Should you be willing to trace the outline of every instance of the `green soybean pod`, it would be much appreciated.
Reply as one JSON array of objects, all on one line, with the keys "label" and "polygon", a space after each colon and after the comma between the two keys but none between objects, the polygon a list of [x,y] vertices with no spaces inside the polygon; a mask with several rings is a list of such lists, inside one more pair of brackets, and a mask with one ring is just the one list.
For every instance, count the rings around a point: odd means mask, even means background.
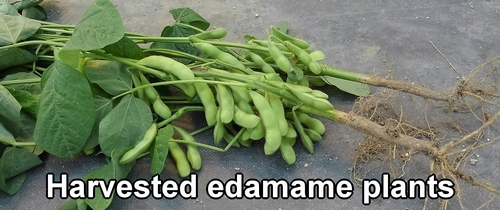
[{"label": "green soybean pod", "polygon": [[322,87],[328,84],[320,77],[309,77],[309,84],[316,87]]},{"label": "green soybean pod", "polygon": [[[223,137],[227,144],[228,142],[228,144],[231,143],[234,138],[234,137],[231,133],[227,132],[225,134],[224,132],[224,137]],[[233,143],[232,147],[240,148],[241,146],[238,140],[237,140]]]},{"label": "green soybean pod", "polygon": [[314,108],[324,111],[333,110],[334,108],[332,104],[327,100],[315,97],[310,94],[306,93],[303,93],[298,91],[294,88],[288,88],[292,94],[296,96],[301,102]]},{"label": "green soybean pod", "polygon": [[[196,94],[196,91],[193,85],[192,84],[184,83],[180,83],[176,84],[172,84],[179,89],[189,97],[193,98]],[[170,75],[172,81],[177,81],[182,80],[174,75]]]},{"label": "green soybean pod", "polygon": [[291,112],[291,117],[293,118],[294,126],[300,137],[303,145],[310,153],[313,153],[314,151],[314,146],[312,141],[308,135],[306,134],[304,129],[302,125],[297,116],[295,111]]},{"label": "green soybean pod", "polygon": [[[192,169],[197,170],[201,169],[202,161],[201,156],[196,145],[188,144],[186,144],[187,150],[187,158],[191,165]],[[180,135],[183,140],[190,142],[196,142],[193,136],[183,129],[179,127],[174,127]]]},{"label": "green soybean pod", "polygon": [[295,144],[295,141],[297,137],[297,133],[293,126],[290,122],[287,121],[288,128],[288,132],[287,133],[284,137],[288,139],[292,139],[294,140],[290,142],[292,146]]},{"label": "green soybean pod", "polygon": [[312,141],[317,142],[321,141],[322,139],[321,133],[320,135],[317,131],[316,131],[312,129],[306,128],[304,130],[306,135],[308,135]]},{"label": "green soybean pod", "polygon": [[135,160],[150,147],[151,144],[154,140],[156,136],[157,132],[157,127],[156,123],[153,123],[149,129],[148,129],[143,137],[143,139],[136,144],[132,149],[128,151],[120,158],[119,163],[122,164],[126,164],[131,162]]},{"label": "green soybean pod", "polygon": [[271,107],[274,111],[275,115],[277,121],[281,136],[285,136],[287,134],[288,130],[288,126],[287,121],[285,117],[285,114],[284,107],[279,97],[280,96],[275,95],[271,93],[266,93],[266,97],[268,100]]},{"label": "green soybean pod", "polygon": [[195,37],[202,40],[211,39],[219,39],[224,38],[227,34],[227,29],[223,28],[216,28],[216,29],[208,31],[204,31],[204,32],[193,35],[193,37]]},{"label": "green soybean pod", "polygon": [[[144,88],[144,92],[147,97],[150,101],[150,102],[154,102],[159,96],[155,88],[151,86],[150,87],[146,87]],[[149,85],[150,83],[148,79],[146,78],[142,72],[139,72],[139,77],[141,81],[142,85]]]},{"label": "green soybean pod", "polygon": [[221,122],[220,117],[220,109],[218,109],[217,114],[217,121],[216,121],[213,133],[214,137],[214,143],[215,145],[219,145],[221,140],[223,139],[225,131],[224,124]]},{"label": "green soybean pod", "polygon": [[283,159],[290,165],[291,165],[296,162],[296,155],[292,144],[289,142],[293,140],[285,137],[283,137],[280,144],[280,152]]},{"label": "green soybean pod", "polygon": [[[149,106],[150,104],[149,100],[145,93],[144,88],[143,88],[136,90],[137,97],[142,100]],[[135,88],[142,86],[142,83],[139,77],[133,73],[131,73],[131,77]]]},{"label": "green soybean pod", "polygon": [[233,66],[241,70],[245,70],[246,68],[239,60],[232,55],[228,53],[222,51],[214,45],[207,43],[199,42],[201,43],[192,43],[192,45],[201,51],[206,55],[210,57],[214,58],[228,64]]},{"label": "green soybean pod", "polygon": [[220,107],[220,119],[222,123],[229,123],[233,120],[234,114],[234,106],[235,106],[233,97],[230,91],[227,87],[223,85],[217,84],[217,99],[219,103]]},{"label": "green soybean pod", "polygon": [[265,136],[264,153],[267,155],[271,155],[279,149],[281,140],[281,135],[274,110],[265,98],[265,97],[258,93],[254,91],[250,91],[250,96],[251,96],[255,106],[259,112],[260,117],[262,122],[265,129]]},{"label": "green soybean pod", "polygon": [[249,90],[247,88],[238,86],[229,86],[231,90],[231,92],[236,102],[236,99],[243,100],[248,103],[249,102],[251,101],[251,98],[249,94]]},{"label": "green soybean pod", "polygon": [[259,140],[263,138],[264,138],[266,133],[265,128],[261,120],[257,125],[256,127],[252,129],[250,136],[250,139],[255,140]]},{"label": "green soybean pod", "polygon": [[207,125],[211,126],[215,124],[217,120],[217,105],[215,101],[215,98],[210,88],[207,83],[201,82],[199,82],[193,83],[193,87],[194,86],[198,96],[200,99],[205,109],[205,116],[207,124]]},{"label": "green soybean pod", "polygon": [[296,38],[284,33],[272,26],[271,27],[272,34],[283,41],[288,41],[299,47],[303,49],[305,49],[309,48],[309,44],[305,41],[301,39]]},{"label": "green soybean pod", "polygon": [[305,87],[309,87],[309,83],[308,78],[309,77],[305,76],[303,77],[299,80],[297,81],[297,85],[300,86]]},{"label": "green soybean pod", "polygon": [[318,63],[317,63],[314,61],[312,59],[307,52],[306,52],[302,49],[294,45],[288,41],[285,41],[284,44],[288,49],[298,57],[298,59],[309,67],[309,70],[315,74],[320,74],[322,70]]},{"label": "green soybean pod", "polygon": [[327,96],[329,95],[319,90],[313,90],[310,94],[317,98],[328,99],[329,96]]},{"label": "green soybean pod", "polygon": [[309,55],[313,61],[320,61],[325,59],[325,55],[324,52],[318,50],[318,51],[311,52]]},{"label": "green soybean pod", "polygon": [[159,116],[164,119],[167,119],[171,117],[172,115],[171,111],[167,105],[159,98],[153,102],[153,109],[155,113]]},{"label": "green soybean pod", "polygon": [[267,63],[265,62],[263,58],[258,55],[254,53],[250,52],[249,55],[253,62],[254,62],[261,68],[264,73],[275,73],[274,69]]},{"label": "green soybean pod", "polygon": [[245,129],[245,130],[242,134],[240,138],[243,142],[244,141],[249,140],[253,129]]},{"label": "green soybean pod", "polygon": [[234,122],[240,126],[248,129],[256,127],[257,125],[260,121],[261,120],[260,117],[259,117],[254,114],[250,114],[245,112],[241,110],[236,106],[234,108],[234,116],[233,118]]},{"label": "green soybean pod", "polygon": [[248,139],[243,139],[239,138],[238,140],[239,144],[245,147],[250,147],[251,145],[251,141]]},{"label": "green soybean pod", "polygon": [[323,123],[319,120],[315,118],[313,118],[306,114],[301,112],[296,112],[296,115],[299,121],[306,126],[311,129],[317,132],[321,135],[322,135],[325,133],[326,129]]},{"label": "green soybean pod", "polygon": [[[252,42],[260,46],[264,47],[268,47],[268,43],[271,41],[265,40],[252,40]],[[274,43],[275,46],[279,49],[283,51],[287,51],[288,50],[283,44],[279,43]]]},{"label": "green soybean pod", "polygon": [[289,89],[293,89],[299,92],[304,93],[309,93],[313,92],[313,89],[309,88],[311,87],[306,86],[290,84],[283,84]]},{"label": "green soybean pod", "polygon": [[190,68],[183,64],[173,59],[167,57],[161,56],[152,55],[138,61],[137,64],[143,65],[152,68],[158,69],[176,76],[178,78],[182,80],[192,80],[194,79],[194,75]]},{"label": "green soybean pod", "polygon": [[271,56],[281,70],[287,73],[292,72],[294,69],[292,65],[286,56],[282,53],[280,49],[278,49],[272,41],[269,41],[268,44],[268,49]]},{"label": "green soybean pod", "polygon": [[180,177],[187,177],[191,172],[191,167],[189,162],[184,151],[182,149],[176,142],[169,141],[168,144],[169,149],[169,153],[175,161],[178,173]]},{"label": "green soybean pod", "polygon": [[249,114],[254,114],[254,112],[251,105],[249,103],[242,100],[239,100],[235,99],[236,105],[241,110]]}]

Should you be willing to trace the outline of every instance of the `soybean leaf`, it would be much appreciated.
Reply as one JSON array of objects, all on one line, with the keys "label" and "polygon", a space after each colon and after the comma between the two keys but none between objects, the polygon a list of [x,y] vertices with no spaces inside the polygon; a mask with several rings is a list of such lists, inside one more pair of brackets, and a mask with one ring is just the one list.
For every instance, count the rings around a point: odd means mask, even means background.
[{"label": "soybean leaf", "polygon": [[118,41],[124,36],[125,29],[120,15],[114,4],[107,0],[95,0],[93,4],[86,10],[82,19],[76,26],[73,34],[63,49],[68,50],[78,49],[87,50],[99,49]]},{"label": "soybean leaf", "polygon": [[5,87],[19,103],[22,107],[22,109],[30,114],[32,115],[30,116],[36,117],[37,115],[38,97],[34,95],[27,91],[22,90],[18,90],[10,87]]},{"label": "soybean leaf", "polygon": [[105,51],[111,54],[116,56],[135,59],[139,60],[145,57],[145,54],[141,48],[133,41],[129,38],[125,36],[117,42],[109,45],[103,48]]},{"label": "soybean leaf", "polygon": [[40,6],[38,5],[34,7],[29,7],[22,10],[21,15],[31,19],[42,20],[48,19],[47,18],[47,14],[45,10]]},{"label": "soybean leaf", "polygon": [[54,50],[55,58],[57,60],[61,61],[66,64],[74,68],[78,68],[80,60],[80,50],[66,50],[62,49],[64,50]]},{"label": "soybean leaf", "polygon": [[[188,37],[190,36],[199,33],[195,30],[184,26],[175,25],[173,26],[166,26],[163,30],[161,34],[161,37]],[[154,42],[150,47],[151,49],[156,48],[161,48],[175,50],[188,53],[193,55],[197,55],[199,51],[198,49],[194,47],[190,44],[179,44],[160,42]],[[185,59],[180,59],[176,58],[174,59],[185,64],[186,64],[192,61]]]},{"label": "soybean leaf", "polygon": [[21,122],[20,111],[22,107],[14,97],[10,93],[4,86],[0,85],[0,121],[4,126],[13,136],[17,136],[19,132],[21,126]]},{"label": "soybean leaf", "polygon": [[[104,180],[107,184],[111,180],[118,180],[123,179],[129,174],[135,163],[135,160],[131,163],[127,164],[119,164],[118,162],[121,157],[129,148],[123,147],[112,151],[111,156],[111,162],[98,169],[91,172],[85,177],[85,181],[95,179]],[[95,197],[91,199],[85,199],[85,202],[93,209],[106,209],[111,203],[114,196],[113,190],[109,199],[104,198],[101,188],[97,188],[94,193]]]},{"label": "soybean leaf", "polygon": [[85,76],[75,69],[59,61],[54,62],[42,75],[43,86],[42,93],[39,102],[39,110],[37,118],[37,123],[35,127],[34,137],[36,144],[49,153],[62,158],[71,158],[81,151],[92,130],[92,126],[95,119],[95,113],[92,94],[89,85]]},{"label": "soybean leaf", "polygon": [[0,1],[0,15],[5,15],[18,16],[19,14],[16,8],[7,2],[8,3],[1,3]]},{"label": "soybean leaf", "polygon": [[17,2],[16,1],[13,5],[18,11],[22,10],[26,8],[33,7],[39,5],[44,0],[22,0]]},{"label": "soybean leaf", "polygon": [[92,132],[89,137],[84,147],[84,149],[89,149],[93,148],[98,145],[99,137],[99,125],[101,121],[113,108],[111,100],[107,98],[100,96],[96,95],[94,96],[95,114],[95,119]]},{"label": "soybean leaf", "polygon": [[196,27],[202,30],[206,30],[210,25],[211,24],[207,21],[197,13],[189,8],[180,8],[176,9],[170,10],[170,12],[176,21],[177,22],[181,23],[185,23]]},{"label": "soybean leaf", "polygon": [[174,132],[173,127],[174,126],[168,125],[167,126],[159,130],[158,131],[155,141],[154,145],[150,148],[151,160],[150,172],[153,176],[154,175],[161,173],[163,170],[167,156],[169,151],[168,142],[173,136]]},{"label": "soybean leaf", "polygon": [[131,89],[132,87],[132,81],[130,73],[126,69],[127,67],[116,61],[100,60],[90,60],[85,63],[84,69],[87,77],[90,82],[96,84],[109,94],[114,96],[122,93]]},{"label": "soybean leaf", "polygon": [[4,179],[8,179],[18,175],[42,163],[38,156],[24,149],[15,147],[10,147],[5,150],[0,160],[0,165],[2,169],[3,177]]},{"label": "soybean leaf", "polygon": [[[30,84],[23,84],[11,85],[8,87],[14,88],[18,90],[22,90],[27,91],[33,94],[38,95],[41,93],[41,87],[40,83],[32,83]],[[39,79],[40,77],[30,72],[18,72],[16,73],[7,75],[4,79],[3,81],[19,80],[28,79]]]},{"label": "soybean leaf", "polygon": [[103,153],[108,156],[111,155],[111,151],[116,148],[134,146],[139,141],[140,141],[152,124],[153,120],[151,111],[148,105],[143,101],[134,97],[129,94],[123,98],[117,106],[102,119],[99,126],[99,130],[104,132],[99,132],[99,143]]},{"label": "soybean leaf", "polygon": [[13,135],[4,127],[2,123],[0,123],[0,143],[11,144],[11,143],[15,143],[15,139]]},{"label": "soybean leaf", "polygon": [[38,30],[41,24],[35,21],[22,16],[0,15],[0,46],[13,44],[30,37]]},{"label": "soybean leaf", "polygon": [[327,84],[336,86],[336,87],[345,92],[358,96],[365,96],[369,95],[370,91],[369,87],[365,84],[355,82],[328,76],[323,76],[322,78]]},{"label": "soybean leaf", "polygon": [[[19,142],[34,142],[34,138],[33,137],[34,131],[36,124],[36,120],[31,116],[25,112],[21,110],[21,115],[22,125],[21,130],[19,136],[17,136],[16,141]],[[37,146],[23,146],[22,148],[36,155],[41,155],[44,151],[44,150]]]},{"label": "soybean leaf", "polygon": [[[30,63],[38,59],[35,55],[28,51],[20,48],[7,48],[9,49],[4,49],[0,50],[0,71],[8,68],[11,67],[23,64]],[[1,40],[0,40],[1,43],[3,41]]]},{"label": "soybean leaf", "polygon": [[0,189],[10,195],[14,195],[22,186],[27,176],[27,172],[22,173],[14,177],[9,179],[5,179],[3,176],[3,171],[0,167]]}]

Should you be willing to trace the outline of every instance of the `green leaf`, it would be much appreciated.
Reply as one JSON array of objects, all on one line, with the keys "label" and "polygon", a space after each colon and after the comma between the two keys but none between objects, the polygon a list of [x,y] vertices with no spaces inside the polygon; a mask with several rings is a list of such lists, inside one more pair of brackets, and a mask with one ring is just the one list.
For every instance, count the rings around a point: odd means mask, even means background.
[{"label": "green leaf", "polygon": [[[4,49],[0,50],[0,71],[8,68],[11,67],[23,64],[30,63],[38,59],[37,58],[34,54],[33,54],[26,50],[19,48],[6,48],[8,49]],[[0,40],[1,43],[3,41],[1,40]]]},{"label": "green leaf", "polygon": [[28,38],[35,34],[39,28],[41,24],[35,21],[22,16],[0,15],[0,46],[9,45]]},{"label": "green leaf", "polygon": [[104,117],[100,123],[99,128],[100,131],[106,131],[99,133],[99,143],[103,153],[109,156],[114,148],[134,146],[139,141],[140,141],[153,122],[151,110],[149,106],[143,101],[130,95],[126,95],[120,102],[109,114]]},{"label": "green leaf", "polygon": [[19,14],[16,8],[8,3],[1,3],[0,1],[0,15],[4,15],[19,16]]},{"label": "green leaf", "polygon": [[41,80],[44,81],[42,92],[39,103],[39,110],[44,110],[38,113],[34,136],[36,144],[49,153],[62,158],[71,158],[81,151],[92,130],[92,126],[95,119],[95,113],[92,94],[86,78],[77,70],[56,60],[44,73]]},{"label": "green leaf", "polygon": [[4,152],[0,160],[0,165],[2,169],[3,177],[4,179],[8,179],[18,175],[42,163],[38,156],[24,149],[15,147],[8,147]]},{"label": "green leaf", "polygon": [[135,59],[139,60],[145,57],[145,55],[142,49],[133,41],[129,38],[125,36],[117,42],[104,47],[104,49],[106,52],[116,56],[128,58]]},{"label": "green leaf", "polygon": [[188,24],[196,27],[202,30],[205,30],[209,28],[210,24],[208,21],[207,21],[197,13],[189,8],[180,8],[176,9],[170,10],[170,12],[176,21],[176,22]]},{"label": "green leaf", "polygon": [[84,70],[89,81],[96,84],[109,94],[115,96],[132,89],[132,81],[130,73],[126,70],[127,66],[126,66],[116,61],[100,60],[90,60],[85,63]]},{"label": "green leaf", "polygon": [[[116,180],[124,179],[130,172],[136,162],[134,161],[128,164],[119,164],[118,162],[120,158],[129,148],[122,147],[116,150],[113,150],[111,154],[111,162],[98,169],[91,172],[85,177],[85,181],[93,179],[105,180],[107,184],[111,179]],[[93,209],[106,209],[111,203],[114,196],[114,191],[109,199],[104,198],[102,192],[101,188],[97,188],[94,193],[95,197],[91,199],[85,199],[85,202]]]},{"label": "green leaf", "polygon": [[[21,130],[19,135],[16,139],[17,142],[34,142],[34,138],[33,137],[34,131],[36,124],[36,120],[31,116],[25,112],[21,110],[21,115],[22,125]],[[22,148],[36,155],[41,155],[44,151],[44,150],[37,146],[23,146]]]},{"label": "green leaf", "polygon": [[0,121],[5,127],[13,136],[17,136],[19,132],[21,125],[21,120],[20,111],[22,107],[14,97],[10,93],[4,86],[0,85]]},{"label": "green leaf", "polygon": [[22,186],[27,176],[27,172],[22,173],[12,178],[8,179],[4,179],[2,170],[0,170],[0,189],[10,195],[14,195]]},{"label": "green leaf", "polygon": [[151,160],[151,164],[150,173],[153,175],[160,174],[163,170],[168,153],[169,149],[168,145],[168,141],[173,137],[174,131],[173,126],[169,125],[167,125],[167,126],[159,130],[158,131],[155,141],[154,146],[150,148]]},{"label": "green leaf", "polygon": [[365,84],[360,83],[346,80],[328,76],[323,76],[322,78],[327,84],[336,86],[336,87],[345,92],[358,96],[366,96],[370,94],[370,88]]},{"label": "green leaf", "polygon": [[40,6],[38,5],[34,7],[29,7],[22,10],[21,15],[31,19],[42,20],[48,19],[47,18],[47,14],[45,10]]},{"label": "green leaf", "polygon": [[55,58],[57,60],[61,61],[66,64],[74,68],[78,68],[79,67],[80,57],[80,50],[66,50],[62,49],[64,50],[54,50]]},{"label": "green leaf", "polygon": [[107,98],[101,96],[95,95],[94,98],[95,112],[96,114],[92,132],[89,137],[84,147],[84,149],[89,149],[93,148],[98,145],[99,137],[99,125],[102,119],[113,109],[113,105],[111,100]]},{"label": "green leaf", "polygon": [[30,116],[36,117],[37,115],[38,101],[38,97],[34,95],[27,91],[22,90],[18,90],[10,87],[5,87],[19,103],[22,107],[22,109],[30,114],[32,115]]},{"label": "green leaf", "polygon": [[4,127],[2,123],[0,123],[0,143],[10,144],[15,143],[15,139],[13,135]]},{"label": "green leaf", "polygon": [[[161,37],[188,37],[190,36],[199,33],[195,30],[184,26],[175,25],[173,26],[166,26],[163,30],[161,34]],[[194,55],[197,55],[199,51],[198,49],[194,47],[190,44],[185,44],[158,42],[154,42],[150,47],[151,49],[156,48],[170,49],[187,53]],[[192,61],[191,60],[185,59],[180,59],[176,58],[174,59],[185,64],[186,64]]]},{"label": "green leaf", "polygon": [[120,15],[114,4],[107,0],[95,0],[93,4],[86,10],[82,19],[75,27],[75,31],[63,49],[68,50],[78,49],[88,51],[88,50],[99,49],[118,41],[124,36],[125,29]]},{"label": "green leaf", "polygon": [[44,0],[23,0],[16,2],[12,5],[18,10],[22,10],[26,8],[38,6]]},{"label": "green leaf", "polygon": [[[18,90],[22,90],[27,91],[33,94],[38,95],[41,93],[41,87],[40,83],[32,83],[30,84],[25,84],[11,85],[8,87],[14,88]],[[21,80],[26,79],[39,79],[40,77],[30,72],[18,72],[16,73],[10,74],[5,77],[3,81]]]}]

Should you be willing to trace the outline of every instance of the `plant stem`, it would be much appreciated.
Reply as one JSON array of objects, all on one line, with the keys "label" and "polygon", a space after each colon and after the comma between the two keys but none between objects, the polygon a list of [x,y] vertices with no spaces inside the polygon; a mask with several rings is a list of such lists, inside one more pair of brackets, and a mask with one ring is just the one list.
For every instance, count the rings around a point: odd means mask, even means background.
[{"label": "plant stem", "polygon": [[25,84],[39,83],[41,80],[41,78],[35,78],[33,79],[26,79],[16,80],[0,81],[0,85],[6,86],[10,85]]},{"label": "plant stem", "polygon": [[33,41],[29,41],[21,42],[9,45],[3,46],[0,47],[0,50],[12,48],[23,47],[23,46],[36,45],[42,44],[43,45],[53,45],[61,47],[65,46],[65,44],[64,43],[48,41],[38,40],[31,40]]}]

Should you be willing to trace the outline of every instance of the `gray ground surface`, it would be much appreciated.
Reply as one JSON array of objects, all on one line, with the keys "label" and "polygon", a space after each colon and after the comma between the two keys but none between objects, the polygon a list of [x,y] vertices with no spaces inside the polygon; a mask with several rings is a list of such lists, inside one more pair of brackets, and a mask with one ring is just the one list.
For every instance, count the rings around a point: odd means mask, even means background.
[{"label": "gray ground surface", "polygon": [[[114,0],[129,31],[158,35],[164,26],[173,23],[169,10],[180,7],[189,7],[198,12],[215,27],[224,27],[228,29],[227,41],[243,41],[243,35],[250,34],[263,38],[269,25],[278,25],[280,21],[288,21],[291,26],[290,33],[309,41],[315,49],[320,49],[326,53],[326,63],[354,71],[385,76],[391,71],[393,78],[403,80],[406,76],[413,82],[438,90],[447,91],[456,84],[458,76],[430,43],[431,40],[458,70],[462,74],[467,74],[469,70],[500,53],[500,43],[498,37],[500,33],[500,2],[495,0],[469,1],[456,0],[440,1],[401,0],[395,1],[343,1],[325,0],[303,1],[216,0],[210,1],[162,1],[144,0],[138,1]],[[209,180],[216,178],[223,180],[233,178],[236,173],[243,173],[246,179],[331,179],[335,181],[346,178],[354,180],[348,170],[352,165],[357,145],[362,142],[364,135],[340,124],[324,121],[328,129],[322,142],[316,145],[315,154],[309,154],[303,149],[297,146],[297,163],[291,166],[286,165],[279,155],[264,157],[261,144],[251,148],[234,149],[224,154],[203,150],[203,167],[199,174],[199,198],[194,200],[175,199],[115,200],[109,209],[317,209],[421,209],[425,201],[417,199],[376,199],[369,207],[361,204],[361,188],[356,187],[354,195],[349,199],[307,199],[303,200],[283,199],[255,200],[249,199],[237,200],[223,199],[215,200],[208,197],[204,189]],[[63,204],[65,200],[57,199],[45,199],[46,174],[51,172],[57,175],[64,172],[69,174],[69,179],[82,178],[89,172],[105,163],[103,157],[79,157],[73,160],[64,160],[50,157],[44,164],[31,170],[24,187],[12,198],[0,193],[0,209],[54,209]],[[43,3],[49,14],[50,19],[59,23],[76,24],[83,14],[84,10],[92,1],[60,0],[48,0]],[[475,177],[486,179],[498,187],[498,146],[478,151],[478,164],[463,169]],[[405,179],[416,178],[427,179],[429,166],[425,158],[416,157],[405,166]],[[476,209],[491,198],[491,194],[468,187],[463,189],[463,203],[469,209]],[[336,108],[345,111],[350,111],[355,97],[340,94],[337,90],[327,89]],[[411,101],[415,98],[408,97],[400,101],[405,107],[407,117],[421,120],[424,103]],[[138,178],[150,179],[148,160],[140,160],[129,177],[132,181]],[[365,177],[380,178],[380,174],[389,170],[387,166],[372,165]],[[166,172],[161,174],[161,178],[177,177],[173,164],[168,162]],[[484,209],[500,209],[500,200],[494,198]],[[463,117],[456,120],[469,132],[473,127],[467,127],[470,118]],[[188,124],[199,121],[200,116],[193,115],[184,122]],[[439,200],[430,200],[429,209],[438,209]],[[498,127],[486,131],[486,135],[498,134]],[[197,138],[210,139],[212,135],[208,133]],[[449,209],[455,209],[459,207],[456,201]],[[441,115],[435,115],[433,119],[439,119]]]}]

